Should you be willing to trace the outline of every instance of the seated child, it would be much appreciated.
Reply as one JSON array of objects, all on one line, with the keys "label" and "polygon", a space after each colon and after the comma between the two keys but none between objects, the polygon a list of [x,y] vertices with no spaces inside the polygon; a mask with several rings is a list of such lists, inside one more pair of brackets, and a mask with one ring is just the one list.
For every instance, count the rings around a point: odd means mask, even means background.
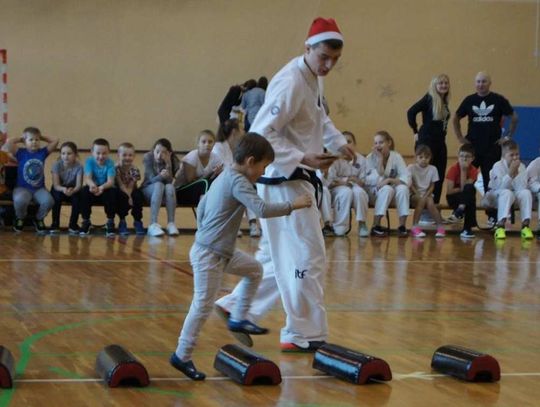
[{"label": "seated child", "polygon": [[519,148],[516,142],[512,140],[504,140],[501,147],[502,159],[496,163],[490,171],[489,189],[484,196],[483,201],[484,205],[497,209],[497,223],[494,235],[496,239],[506,239],[505,225],[506,221],[510,215],[512,205],[515,201],[520,208],[521,222],[521,237],[524,239],[532,239],[533,235],[529,225],[532,212],[532,195],[531,191],[528,187],[527,173],[525,165],[520,161]]},{"label": "seated child", "polygon": [[118,161],[116,165],[117,209],[117,213],[120,219],[118,226],[118,232],[121,236],[129,234],[125,218],[131,208],[131,214],[134,220],[133,226],[137,235],[145,235],[146,231],[143,226],[142,220],[143,212],[144,196],[141,190],[137,187],[137,183],[141,178],[140,171],[133,163],[135,155],[135,148],[130,142],[124,142],[118,148]]},{"label": "seated child", "polygon": [[439,179],[437,168],[429,164],[432,156],[431,150],[428,146],[420,144],[416,147],[415,152],[416,163],[408,165],[408,170],[411,177],[411,198],[415,207],[413,218],[413,226],[411,230],[411,236],[420,238],[426,236],[425,232],[419,227],[419,221],[423,210],[427,208],[431,216],[437,224],[436,237],[443,237],[446,235],[445,230],[442,224],[442,218],[440,213],[434,202],[433,191],[436,183]]},{"label": "seated child", "polygon": [[458,152],[458,162],[451,166],[448,171],[446,177],[446,198],[449,206],[454,210],[449,220],[457,222],[464,218],[464,222],[463,229],[460,235],[464,239],[476,237],[471,229],[477,226],[476,213],[476,191],[475,184],[478,176],[480,176],[478,169],[471,164],[475,160],[473,144],[467,143],[461,145]]},{"label": "seated child", "polygon": [[[223,163],[220,157],[215,154],[212,150],[215,143],[215,136],[213,132],[209,130],[204,130],[197,136],[197,149],[190,151],[182,160],[182,174],[176,178],[177,192],[177,202],[190,203],[196,206],[202,193],[203,195],[207,185],[215,179],[223,169]],[[198,183],[192,184],[198,180],[206,180],[202,186]],[[180,190],[177,189],[183,186]]]},{"label": "seated child", "polygon": [[374,214],[374,222],[371,231],[372,236],[384,237],[388,235],[388,230],[382,228],[380,224],[382,218],[385,214],[391,202],[394,201],[398,212],[399,220],[398,235],[405,238],[408,234],[406,227],[406,223],[409,212],[409,191],[410,177],[405,162],[400,154],[393,150],[394,143],[393,139],[387,131],[378,131],[374,137],[374,146],[371,153],[367,156],[366,175],[366,187],[371,203],[375,205]]},{"label": "seated child", "polygon": [[175,224],[176,207],[177,203],[176,199],[175,178],[181,174],[181,164],[172,147],[171,142],[167,139],[163,138],[157,140],[150,151],[143,156],[144,172],[144,178],[141,188],[146,199],[150,204],[151,218],[147,233],[151,236],[155,237],[164,235],[164,231],[158,222],[159,211],[164,199],[167,213],[167,233],[171,236],[177,236],[179,232]]},{"label": "seated child", "polygon": [[322,184],[322,195],[319,209],[321,217],[323,224],[322,232],[325,237],[331,237],[335,236],[335,232],[332,226],[333,222],[332,199],[330,191],[328,187],[329,186],[328,175],[328,168],[324,169],[317,169],[316,173]]},{"label": "seated child", "polygon": [[80,235],[89,235],[91,226],[91,206],[97,204],[103,204],[107,219],[106,226],[106,237],[115,236],[115,231],[114,220],[116,208],[116,191],[114,187],[115,171],[115,166],[113,160],[109,158],[110,147],[108,141],[102,138],[98,138],[93,142],[91,150],[91,156],[86,159],[84,170],[84,185],[81,191],[81,196],[80,207],[82,218],[82,224],[80,230]]},{"label": "seated child", "polygon": [[60,215],[62,202],[66,201],[71,203],[71,213],[69,223],[69,232],[73,234],[79,234],[78,218],[80,211],[80,192],[82,188],[83,169],[78,160],[78,150],[75,143],[69,141],[63,143],[60,148],[60,157],[53,165],[51,169],[53,184],[51,189],[51,193],[54,199],[54,205],[52,209],[52,222],[50,230],[52,234],[59,231],[60,223]]},{"label": "seated child", "polygon": [[232,311],[228,323],[229,330],[247,335],[258,335],[267,333],[267,329],[259,327],[245,318],[263,273],[261,264],[251,256],[235,248],[235,241],[245,207],[249,207],[261,218],[289,215],[293,210],[310,207],[312,203],[311,195],[303,195],[290,202],[268,203],[260,199],[252,185],[262,175],[266,166],[274,160],[274,153],[270,143],[264,138],[254,133],[249,133],[239,144],[234,154],[234,165],[226,167],[199,204],[197,218],[198,228],[190,254],[194,277],[194,296],[180,335],[177,348],[170,358],[171,365],[193,380],[204,380],[205,374],[197,370],[191,359],[198,336],[213,307],[214,302],[220,289],[223,273],[230,273],[244,277],[239,284],[242,296]]},{"label": "seated child", "polygon": [[[44,219],[55,203],[49,191],[45,188],[44,175],[44,163],[49,154],[57,147],[58,140],[49,138],[42,135],[39,129],[33,127],[29,127],[24,130],[21,138],[13,139],[8,139],[5,148],[18,160],[17,181],[16,186],[13,191],[13,200],[16,218],[13,228],[17,232],[23,231],[24,221],[27,215],[27,210],[28,206],[32,200],[37,203],[38,209],[33,222],[37,233],[46,233],[47,230],[44,224]],[[40,141],[46,141],[47,147],[40,147]],[[17,143],[24,143],[25,147],[18,147]]]},{"label": "seated child", "polygon": [[535,196],[538,207],[538,223],[536,232],[536,237],[540,240],[540,156],[532,161],[530,163],[527,167],[528,184],[529,188],[534,196]]},{"label": "seated child", "polygon": [[[361,237],[366,237],[370,235],[366,224],[368,210],[369,198],[367,193],[364,188],[365,184],[366,168],[366,159],[362,155],[357,153],[355,162],[350,162],[344,159],[339,159],[333,162],[329,170],[329,187],[332,197],[332,203],[334,210],[334,223],[333,227],[336,235],[341,236],[345,235],[350,229],[350,210],[352,206],[355,210],[358,226],[358,235]],[[356,141],[353,133],[345,131],[343,134],[349,144],[356,145]]]}]

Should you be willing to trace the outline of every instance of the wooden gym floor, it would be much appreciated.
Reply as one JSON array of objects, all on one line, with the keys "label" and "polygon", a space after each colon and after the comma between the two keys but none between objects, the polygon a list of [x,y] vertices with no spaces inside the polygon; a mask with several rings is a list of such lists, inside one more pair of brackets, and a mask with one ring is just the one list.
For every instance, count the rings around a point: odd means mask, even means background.
[{"label": "wooden gym floor", "polygon": [[[269,335],[256,338],[254,350],[278,363],[284,379],[280,386],[242,387],[221,376],[211,365],[219,346],[233,342],[218,317],[213,315],[205,327],[193,360],[210,376],[205,382],[192,383],[168,365],[168,358],[176,345],[177,336],[192,296],[192,277],[187,255],[194,236],[190,233],[173,238],[134,237],[107,239],[101,234],[83,238],[62,235],[38,237],[31,230],[17,235],[7,230],[1,231],[0,272],[0,344],[10,349],[16,358],[17,374],[14,390],[0,390],[0,406],[299,406],[534,406],[540,399],[540,269],[538,241],[523,243],[517,235],[509,236],[504,243],[496,243],[489,233],[479,233],[473,241],[462,241],[456,233],[437,241],[431,236],[422,241],[411,238],[360,239],[353,233],[347,238],[327,238],[328,260],[326,295],[331,341],[387,360],[394,375],[392,382],[355,387],[311,369],[312,355],[279,353],[279,334],[284,315],[278,307],[263,322],[272,329]],[[487,352],[498,359],[503,374],[500,383],[467,383],[431,372],[430,361],[435,348],[449,343]],[[94,368],[96,355],[104,346],[114,343],[122,344],[146,365],[152,380],[150,387],[108,389],[97,377]],[[258,240],[242,237],[237,246],[254,253]],[[225,279],[224,292],[235,285],[233,277]]]}]

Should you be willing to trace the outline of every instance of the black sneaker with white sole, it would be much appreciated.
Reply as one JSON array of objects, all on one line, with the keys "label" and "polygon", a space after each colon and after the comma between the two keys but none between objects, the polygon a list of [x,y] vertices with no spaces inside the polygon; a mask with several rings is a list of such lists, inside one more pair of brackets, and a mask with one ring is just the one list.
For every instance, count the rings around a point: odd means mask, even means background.
[{"label": "black sneaker with white sole", "polygon": [[36,231],[39,234],[46,234],[48,231],[43,221],[44,220],[34,219],[33,223]]}]

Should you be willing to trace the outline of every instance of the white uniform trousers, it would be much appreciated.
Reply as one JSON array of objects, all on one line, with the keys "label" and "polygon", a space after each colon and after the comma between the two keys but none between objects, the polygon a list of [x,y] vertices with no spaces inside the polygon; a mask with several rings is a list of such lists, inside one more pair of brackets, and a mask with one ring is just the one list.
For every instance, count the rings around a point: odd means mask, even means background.
[{"label": "white uniform trousers", "polygon": [[350,225],[350,211],[351,207],[354,208],[356,215],[356,221],[360,221],[365,222],[367,217],[369,198],[367,192],[357,184],[350,186],[339,186],[332,189],[331,192],[333,197],[334,217],[335,219],[333,227],[337,235],[343,235],[348,232]]},{"label": "white uniform trousers", "polygon": [[235,250],[232,258],[228,259],[196,243],[192,247],[190,253],[190,260],[192,265],[194,277],[194,292],[192,302],[179,337],[176,352],[177,356],[183,361],[191,360],[191,356],[200,332],[212,309],[221,285],[224,272],[244,277],[236,287],[237,295],[236,306],[229,308],[232,319],[239,321],[247,319],[247,313],[262,276],[262,265],[251,256],[239,250]]},{"label": "white uniform trousers", "polygon": [[328,188],[323,186],[323,191],[320,209],[321,217],[324,224],[328,222],[333,223],[332,203],[332,199],[331,194]]},{"label": "white uniform trousers", "polygon": [[[323,285],[326,268],[326,260],[324,240],[320,227],[318,210],[315,204],[312,207],[298,210],[286,216],[261,220],[263,235],[256,257],[263,266],[263,278],[250,308],[248,318],[255,322],[271,309],[280,294],[286,315],[286,324],[281,330],[280,341],[304,344],[308,341],[319,341],[327,339],[327,319],[323,296]],[[262,199],[269,202],[292,201],[298,196],[305,193],[314,194],[314,187],[309,182],[296,180],[272,186],[264,185],[257,185],[258,192]],[[238,297],[238,286],[232,292],[215,303],[229,310],[234,305]]]},{"label": "white uniform trousers", "polygon": [[381,189],[375,188],[369,188],[369,202],[375,205],[374,212],[375,216],[385,216],[387,210],[392,201],[394,201],[397,210],[398,216],[409,216],[409,209],[410,201],[409,203],[410,194],[408,186],[402,184],[397,186],[385,185]]},{"label": "white uniform trousers", "polygon": [[509,218],[512,205],[516,202],[520,210],[521,221],[531,218],[532,210],[532,194],[530,190],[524,189],[515,192],[508,189],[500,189],[498,190],[489,190],[484,196],[482,200],[482,205],[490,207],[497,208],[497,220],[499,221],[504,218]]}]

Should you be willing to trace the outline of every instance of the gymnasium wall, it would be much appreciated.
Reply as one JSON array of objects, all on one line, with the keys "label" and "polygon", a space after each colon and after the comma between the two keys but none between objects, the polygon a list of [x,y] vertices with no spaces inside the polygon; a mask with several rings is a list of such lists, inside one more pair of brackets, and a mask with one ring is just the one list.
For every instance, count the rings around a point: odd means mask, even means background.
[{"label": "gymnasium wall", "polygon": [[[407,108],[424,94],[432,76],[443,71],[450,75],[452,90],[451,111],[455,110],[463,97],[474,92],[473,81],[477,70],[488,70],[493,76],[493,90],[504,94],[515,105],[540,106],[540,71],[535,58],[536,0],[512,1],[448,0],[264,0],[80,0],[0,0],[0,48],[8,49],[9,99],[9,132],[12,137],[29,125],[39,126],[46,134],[76,141],[83,149],[96,137],[107,137],[113,145],[129,139],[140,149],[148,149],[156,138],[169,137],[178,151],[191,149],[199,129],[216,127],[216,110],[229,86],[264,74],[270,77],[289,59],[303,52],[303,42],[311,20],[318,15],[336,18],[347,41],[342,59],[327,79],[326,92],[332,116],[339,128],[353,131],[357,136],[360,151],[370,149],[373,133],[378,129],[387,129],[395,137],[398,150],[407,155],[412,153],[412,135],[407,125],[405,114]],[[448,150],[451,154],[458,146],[450,129]]]}]

